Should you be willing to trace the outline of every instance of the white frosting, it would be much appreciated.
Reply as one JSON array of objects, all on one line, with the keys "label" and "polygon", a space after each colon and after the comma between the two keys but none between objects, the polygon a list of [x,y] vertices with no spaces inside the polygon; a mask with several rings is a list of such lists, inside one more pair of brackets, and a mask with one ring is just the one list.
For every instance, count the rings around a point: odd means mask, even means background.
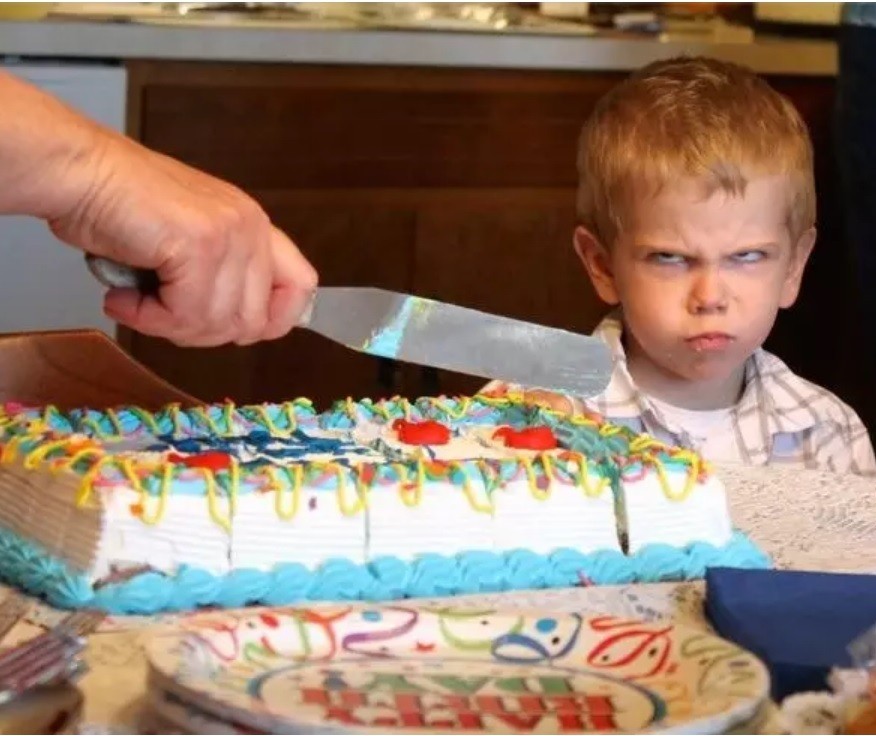
[{"label": "white frosting", "polygon": [[[724,486],[715,474],[710,474],[704,483],[697,483],[690,494],[682,500],[675,500],[667,495],[655,468],[649,468],[642,479],[629,481],[622,479],[621,484],[626,512],[629,553],[634,554],[647,544],[661,543],[679,547],[698,541],[711,543],[718,546],[728,543],[732,536],[732,528]],[[680,470],[672,470],[666,467],[665,476],[674,497],[682,494],[688,481],[687,472]]]},{"label": "white frosting", "polygon": [[[494,536],[496,550],[503,551],[524,548],[543,554],[565,547],[587,552],[605,549],[620,551],[616,525],[613,492],[608,484],[598,496],[590,497],[579,487],[555,482],[550,486],[547,498],[540,498],[532,493],[528,481],[514,481],[494,492]],[[599,488],[600,479],[592,473],[588,478],[590,488]]]},{"label": "white frosting", "polygon": [[[234,568],[253,568],[266,570],[280,562],[298,562],[312,568],[324,560],[335,557],[347,558],[356,563],[364,563],[366,558],[366,516],[363,510],[348,515],[341,512],[336,491],[305,488],[301,490],[297,512],[289,520],[278,516],[275,506],[276,492],[251,493],[239,497],[231,544],[231,563]],[[285,490],[281,499],[284,512],[292,511],[292,492]],[[355,508],[358,498],[355,487],[345,488],[348,501]]]},{"label": "white frosting", "polygon": [[482,483],[470,482],[469,489],[479,507],[488,510],[476,510],[471,504],[465,491],[458,485],[440,482],[429,482],[423,486],[418,503],[406,505],[403,498],[412,499],[416,491],[404,492],[394,487],[375,487],[369,495],[368,520],[368,554],[371,559],[386,555],[394,555],[406,560],[413,559],[417,554],[432,553],[451,555],[471,549],[493,550],[493,532],[492,515],[489,510],[490,500]]},{"label": "white frosting", "polygon": [[[168,494],[163,514],[156,524],[147,523],[132,511],[140,502],[140,495],[126,486],[112,486],[95,490],[104,506],[105,525],[93,573],[98,579],[110,573],[114,568],[145,565],[164,572],[174,571],[180,563],[202,568],[214,574],[225,574],[232,569],[229,553],[230,534],[212,519],[207,510],[207,502],[205,496],[186,493]],[[143,512],[147,519],[153,516],[159,502],[157,497],[150,497]],[[218,507],[222,516],[227,517],[229,513],[227,500],[218,500]]]}]

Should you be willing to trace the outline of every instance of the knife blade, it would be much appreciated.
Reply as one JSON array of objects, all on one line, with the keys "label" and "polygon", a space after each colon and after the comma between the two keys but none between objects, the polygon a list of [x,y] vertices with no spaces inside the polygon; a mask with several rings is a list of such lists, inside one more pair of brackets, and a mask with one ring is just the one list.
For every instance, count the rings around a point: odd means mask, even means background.
[{"label": "knife blade", "polygon": [[[611,378],[612,360],[607,344],[597,338],[412,295],[369,287],[318,287],[299,325],[356,351],[370,355],[477,376],[489,380],[496,379],[530,388],[540,388],[586,398],[602,392]],[[87,255],[88,265],[94,275],[105,285],[154,291],[159,283],[154,272],[136,270],[105,259]]]}]

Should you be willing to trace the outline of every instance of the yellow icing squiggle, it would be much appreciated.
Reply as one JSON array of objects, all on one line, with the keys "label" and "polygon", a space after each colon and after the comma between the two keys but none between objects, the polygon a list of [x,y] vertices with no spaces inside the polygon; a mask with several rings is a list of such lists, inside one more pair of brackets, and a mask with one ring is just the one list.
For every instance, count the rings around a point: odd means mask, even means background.
[{"label": "yellow icing squiggle", "polygon": [[[674,491],[666,470],[665,466],[658,458],[645,456],[642,462],[652,465],[656,470],[661,488],[664,494],[669,500],[676,501],[683,501],[687,499],[693,491],[696,486],[699,475],[699,460],[694,454],[686,472],[686,480],[682,489],[678,492]],[[681,459],[688,459],[682,457],[683,450],[678,456]]]},{"label": "yellow icing squiggle", "polygon": [[205,479],[207,491],[208,510],[213,521],[230,533],[232,526],[232,520],[236,512],[237,502],[237,494],[239,487],[239,467],[236,461],[232,461],[230,488],[228,502],[228,515],[223,517],[220,513],[219,508],[216,478],[214,473],[205,468],[197,468]]},{"label": "yellow icing squiggle", "polygon": [[120,420],[116,412],[112,408],[106,409],[106,413],[118,436],[124,435],[124,430]]},{"label": "yellow icing squiggle", "polygon": [[137,483],[137,487],[140,497],[140,512],[139,517],[142,522],[148,525],[156,525],[161,521],[165,514],[172,478],[173,467],[167,463],[163,469],[158,497],[155,507],[154,512],[150,514],[147,509],[149,505],[150,495],[141,484]]},{"label": "yellow icing squiggle", "polygon": [[[221,436],[224,434],[222,430],[210,416],[208,411],[203,407],[200,406],[192,408],[191,413],[200,419],[207,427],[210,433],[217,436]],[[179,416],[176,413],[175,416]]]},{"label": "yellow icing squiggle", "polygon": [[266,471],[271,481],[271,487],[275,494],[274,505],[276,515],[282,520],[287,521],[293,519],[297,514],[300,508],[300,500],[303,477],[303,468],[299,465],[283,468],[289,480],[291,503],[288,507],[284,507],[283,499],[284,495],[283,484],[277,477],[277,469],[273,466],[267,466]]},{"label": "yellow icing squiggle", "polygon": [[470,480],[467,474],[461,464],[452,462],[450,466],[458,471],[462,476],[463,482],[462,489],[466,496],[469,503],[474,510],[483,513],[493,513],[493,505],[490,503],[482,503],[478,498],[472,488]]},{"label": "yellow icing squiggle", "polygon": [[28,452],[24,458],[22,463],[25,468],[31,470],[36,469],[41,462],[43,462],[47,455],[55,450],[62,449],[71,444],[71,440],[68,438],[64,439],[46,442],[42,445],[35,448]]},{"label": "yellow icing squiggle", "polygon": [[153,415],[149,412],[137,407],[130,407],[129,410],[147,426],[152,434],[157,435],[161,434],[160,428]]},{"label": "yellow icing squiggle", "polygon": [[290,425],[288,430],[281,430],[274,422],[264,406],[257,407],[257,412],[259,416],[265,424],[271,434],[279,436],[289,436],[295,429],[296,423],[291,414],[287,413],[287,417]]},{"label": "yellow icing squiggle", "polygon": [[[365,498],[356,493],[357,498],[354,504],[348,503],[347,496],[347,485],[345,472],[345,468],[339,464],[335,463],[319,464],[323,470],[336,475],[338,485],[336,489],[336,495],[338,506],[342,514],[346,516],[353,516],[366,507],[366,502]],[[356,487],[354,484],[354,491]]]},{"label": "yellow icing squiggle", "polygon": [[416,479],[414,483],[409,483],[406,471],[400,475],[398,492],[403,504],[411,508],[418,506],[421,502],[422,498],[422,493],[425,482],[425,464],[422,459],[418,459],[416,466]]},{"label": "yellow icing squiggle", "polygon": [[[138,517],[146,524],[157,524],[164,518],[178,463],[108,455],[101,445],[78,434],[56,440],[47,429],[57,408],[49,406],[40,418],[24,422],[3,414],[3,427],[27,428],[23,434],[13,434],[0,447],[0,461],[10,463],[23,454],[23,466],[31,470],[45,464],[53,472],[72,471],[81,475],[76,501],[79,506],[88,503],[101,476],[116,469],[140,498]],[[237,508],[242,471],[250,479],[267,476],[267,487],[275,494],[274,509],[279,519],[290,520],[299,514],[307,473],[317,471],[337,479],[334,491],[340,512],[347,517],[358,514],[368,507],[370,495],[378,483],[379,474],[372,466],[360,465],[353,470],[353,484],[347,476],[351,469],[339,463],[302,462],[278,468],[270,466],[244,472],[233,459],[226,479],[220,475],[224,470],[190,468],[205,481],[208,512],[215,523],[229,531]],[[666,497],[680,502],[688,498],[709,466],[693,451],[671,448],[649,436],[631,436],[628,453],[643,464],[653,468]],[[611,478],[591,471],[586,455],[567,451],[559,460],[548,454],[515,458],[526,475],[528,489],[534,498],[546,501],[559,481],[579,487],[587,498],[597,498],[611,486]],[[493,513],[492,494],[483,495],[468,473],[468,461],[432,461],[420,456],[412,464],[392,463],[401,502],[412,509],[422,504],[428,464],[438,466],[438,478],[448,471],[462,475],[447,482],[459,485],[473,511]],[[225,429],[203,408],[189,410],[218,436],[233,433],[236,407],[233,402],[226,402],[222,408]],[[281,431],[264,405],[253,407],[261,422],[274,435],[290,434],[297,425],[294,402],[285,402],[281,409],[290,427]],[[577,425],[597,428],[601,436],[608,437],[630,432],[620,426],[597,422],[591,417],[579,415],[567,419]],[[471,410],[473,399],[463,396],[454,407],[440,399],[431,399],[432,405],[454,419],[461,419]],[[687,465],[684,487],[675,490],[668,467],[661,458]],[[371,404],[376,414],[389,418],[397,406],[409,417],[412,404],[399,398],[392,411],[388,403]],[[181,406],[173,403],[167,409],[175,435],[183,430]],[[143,483],[144,477],[158,472],[158,494],[148,492]],[[157,434],[158,424],[151,413],[131,410]],[[109,409],[106,414],[114,430],[123,436],[123,424],[118,414]],[[493,472],[483,460],[475,460],[486,489],[488,475]],[[478,396],[480,403],[507,407],[512,401]],[[101,436],[109,436],[91,416],[81,421]],[[221,504],[219,479],[227,480],[227,509]],[[548,487],[539,489],[538,470],[544,473]],[[22,453],[24,442],[42,442]],[[557,475],[567,461],[568,475]]]}]

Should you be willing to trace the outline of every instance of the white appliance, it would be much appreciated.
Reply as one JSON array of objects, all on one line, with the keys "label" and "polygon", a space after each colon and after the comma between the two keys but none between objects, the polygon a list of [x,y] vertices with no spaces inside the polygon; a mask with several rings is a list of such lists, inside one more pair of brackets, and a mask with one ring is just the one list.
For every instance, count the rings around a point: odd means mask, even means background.
[{"label": "white appliance", "polygon": [[[43,222],[33,218],[14,216],[0,216],[0,332],[85,328],[98,328],[114,338],[116,326],[102,311],[103,289],[89,273],[81,252],[58,241]],[[85,115],[118,131],[124,131],[127,79],[124,67],[82,63],[11,61],[0,61],[0,67],[27,80],[64,101]]]}]

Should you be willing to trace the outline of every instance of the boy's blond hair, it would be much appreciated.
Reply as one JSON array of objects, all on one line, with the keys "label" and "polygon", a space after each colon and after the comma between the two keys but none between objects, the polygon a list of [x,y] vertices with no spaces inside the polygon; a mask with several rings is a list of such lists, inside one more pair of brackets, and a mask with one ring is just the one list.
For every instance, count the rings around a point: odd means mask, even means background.
[{"label": "boy's blond hair", "polygon": [[686,175],[702,181],[706,197],[718,189],[736,195],[743,194],[748,176],[762,174],[787,174],[791,185],[788,224],[794,238],[815,224],[815,196],[812,145],[805,123],[791,102],[754,73],[738,65],[707,58],[679,58],[654,63],[642,68],[603,97],[582,129],[579,143],[577,212],[580,223],[608,248],[624,226],[624,215],[635,198],[656,194],[663,185]]}]

